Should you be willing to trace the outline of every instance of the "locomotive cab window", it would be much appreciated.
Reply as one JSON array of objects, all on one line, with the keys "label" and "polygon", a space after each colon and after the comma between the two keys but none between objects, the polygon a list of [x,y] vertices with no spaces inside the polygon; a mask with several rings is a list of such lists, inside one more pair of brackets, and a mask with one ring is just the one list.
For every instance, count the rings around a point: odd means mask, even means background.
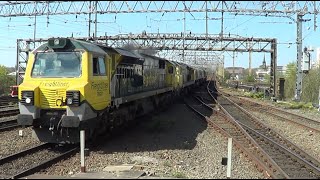
[{"label": "locomotive cab window", "polygon": [[159,60],[159,69],[165,69],[165,61],[163,60]]},{"label": "locomotive cab window", "polygon": [[94,57],[92,63],[93,61],[93,76],[106,76],[106,67],[105,62],[103,57]]},{"label": "locomotive cab window", "polygon": [[93,58],[93,74],[94,76],[99,75],[99,69],[98,71],[99,65],[98,58]]},{"label": "locomotive cab window", "polygon": [[116,61],[115,58],[115,54],[112,54],[112,60],[111,64],[112,62],[111,67],[113,71],[115,68]]},{"label": "locomotive cab window", "polygon": [[101,76],[105,76],[106,74],[106,68],[104,59],[101,57],[98,58],[99,64],[99,72]]},{"label": "locomotive cab window", "polygon": [[168,73],[171,74],[173,73],[173,67],[171,66],[169,67],[168,68]]},{"label": "locomotive cab window", "polygon": [[40,78],[44,77],[48,78],[67,77],[80,77],[81,73],[81,56],[80,52],[38,52],[35,57],[35,60],[31,74],[32,77]]}]

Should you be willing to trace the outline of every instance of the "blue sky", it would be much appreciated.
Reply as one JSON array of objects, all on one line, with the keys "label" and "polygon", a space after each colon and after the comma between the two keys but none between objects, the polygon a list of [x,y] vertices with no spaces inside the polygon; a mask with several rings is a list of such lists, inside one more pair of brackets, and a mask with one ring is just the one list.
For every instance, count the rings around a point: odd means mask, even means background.
[{"label": "blue sky", "polygon": [[[224,13],[224,33],[236,34],[246,37],[269,38],[277,38],[278,42],[278,65],[286,65],[287,63],[296,61],[296,23],[288,18],[272,17],[248,16],[241,15],[236,16],[228,13]],[[114,35],[122,33],[140,33],[144,30],[151,33],[155,33],[159,31],[161,33],[179,33],[184,31],[183,20],[184,13],[134,13],[129,14],[108,14],[98,15],[98,37],[106,34],[110,35]],[[14,67],[16,63],[16,39],[24,39],[33,38],[34,34],[34,17],[0,17],[0,49],[1,55],[0,64],[5,66]],[[73,33],[75,37],[83,37],[88,35],[88,15],[51,15],[48,20],[46,16],[37,16],[36,38],[60,37],[69,36]],[[304,19],[312,19],[303,23],[303,46],[311,46],[315,49],[320,46],[320,29],[319,22],[316,23],[319,27],[315,32],[313,28],[313,16],[304,15]],[[195,33],[206,33],[205,13],[190,13],[186,12],[186,30]],[[208,13],[208,18],[219,20],[208,20],[208,30],[209,34],[218,34],[221,30],[221,13]],[[252,53],[252,67],[258,67],[262,62],[264,54],[268,65],[270,62],[270,53]],[[235,65],[248,68],[249,60],[249,53],[237,53]],[[225,67],[232,67],[232,52],[225,53]],[[311,57],[314,61],[316,52],[314,52]],[[93,33],[94,27],[92,23],[91,28]],[[293,43],[289,47],[289,43]]]}]

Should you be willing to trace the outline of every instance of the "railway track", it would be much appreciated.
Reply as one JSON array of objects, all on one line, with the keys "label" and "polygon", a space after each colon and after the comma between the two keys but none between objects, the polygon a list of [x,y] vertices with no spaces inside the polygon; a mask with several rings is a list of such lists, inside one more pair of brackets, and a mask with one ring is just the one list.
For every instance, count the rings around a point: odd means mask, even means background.
[{"label": "railway track", "polygon": [[233,116],[233,117],[251,136],[276,163],[285,173],[290,178],[320,178],[320,163],[315,159],[299,148],[291,142],[255,118],[249,113],[236,104],[232,102],[225,97],[219,96],[218,101],[220,104],[227,112]]},{"label": "railway track", "polygon": [[7,108],[9,109],[5,108],[7,109],[0,109],[0,118],[4,117],[13,116],[19,114],[19,109],[17,108]]},{"label": "railway track", "polygon": [[0,131],[2,131],[9,130],[20,126],[18,124],[17,121],[17,116],[15,115],[19,114],[19,109],[15,108],[7,108],[3,109],[0,109]]},{"label": "railway track", "polygon": [[[227,99],[227,98],[219,96],[217,100],[223,112],[216,111],[215,114],[219,114],[223,119],[223,120],[204,115],[203,110],[199,110],[200,105],[195,103],[187,105],[196,111],[197,108],[197,113],[206,119],[209,124],[213,127],[229,137],[234,138],[236,146],[243,152],[253,160],[260,171],[266,171],[267,176],[270,176],[274,178],[320,178],[320,173],[319,162],[289,141],[285,139],[265,125],[256,120],[247,112],[246,112],[238,106]],[[202,103],[202,107],[208,108],[211,107],[201,100],[209,101],[208,96],[205,96],[201,98],[197,97],[198,101]]]},{"label": "railway track", "polygon": [[7,96],[4,96],[0,97],[0,106],[4,106],[12,104],[14,104],[18,103],[18,98],[14,98]]},{"label": "railway track", "polygon": [[0,106],[0,110],[8,108],[18,108],[18,106],[16,105],[6,105],[4,106]]},{"label": "railway track", "polygon": [[316,132],[320,132],[320,121],[318,121],[308,118],[292,113],[273,107],[269,105],[265,105],[260,103],[254,102],[250,100],[239,97],[237,98],[233,98],[231,99],[239,105],[244,106],[251,109],[251,110],[270,115],[282,120],[287,121]]},{"label": "railway track", "polygon": [[0,121],[0,132],[2,131],[9,130],[20,126],[18,125],[17,120],[16,118],[13,119],[6,120],[4,121]]},{"label": "railway track", "polygon": [[11,155],[0,159],[0,171],[1,172],[0,178],[4,178],[6,179],[11,178],[15,179],[24,177],[35,173],[42,169],[43,169],[59,161],[69,157],[77,152],[79,149],[77,145],[70,145],[62,146],[46,143]]},{"label": "railway track", "polygon": [[213,114],[213,111],[209,104],[211,103],[209,103],[207,104],[199,102],[198,98],[199,99],[202,99],[202,97],[208,98],[210,97],[206,91],[203,91],[203,90],[201,87],[200,90],[202,89],[202,91],[197,92],[197,94],[193,96],[188,98],[184,98],[184,103],[188,105],[189,107],[191,106],[194,111],[200,115],[203,115],[209,117]]}]

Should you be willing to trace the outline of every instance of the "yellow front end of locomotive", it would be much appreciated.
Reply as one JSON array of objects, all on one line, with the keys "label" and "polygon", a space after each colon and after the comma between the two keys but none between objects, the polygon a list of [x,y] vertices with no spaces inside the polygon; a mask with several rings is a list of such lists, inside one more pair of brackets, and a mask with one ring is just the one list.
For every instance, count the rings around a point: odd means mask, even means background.
[{"label": "yellow front end of locomotive", "polygon": [[91,47],[86,43],[78,41],[70,42],[65,43],[64,48],[56,49],[51,50],[45,46],[41,47],[30,53],[23,83],[19,85],[19,94],[18,92],[20,114],[18,117],[18,123],[21,125],[48,126],[54,126],[75,127],[79,127],[81,122],[87,121],[96,118],[98,113],[108,108],[111,104],[110,81],[111,72],[110,67],[111,60],[106,52],[95,46],[91,45]]},{"label": "yellow front end of locomotive", "polygon": [[[76,97],[77,95],[72,100],[77,101],[79,98],[79,102],[75,102],[79,104],[85,101],[89,103],[93,108],[95,110],[100,110],[105,108],[110,105],[111,100],[109,86],[109,78],[106,76],[90,76],[92,73],[90,66],[88,65],[89,59],[92,55],[87,52],[82,54],[81,73],[80,77],[67,78],[69,77],[43,78],[34,78],[30,75],[32,70],[32,66],[28,66],[26,70],[24,81],[19,87],[19,100],[25,102],[27,97],[25,97],[22,95],[33,92],[33,98],[31,97],[30,102],[33,103],[32,105],[38,108],[45,109],[66,109],[68,104],[67,91],[68,92],[79,92],[79,97]],[[34,64],[34,55],[32,54],[29,59],[29,64]],[[73,103],[69,99],[69,104]]]}]

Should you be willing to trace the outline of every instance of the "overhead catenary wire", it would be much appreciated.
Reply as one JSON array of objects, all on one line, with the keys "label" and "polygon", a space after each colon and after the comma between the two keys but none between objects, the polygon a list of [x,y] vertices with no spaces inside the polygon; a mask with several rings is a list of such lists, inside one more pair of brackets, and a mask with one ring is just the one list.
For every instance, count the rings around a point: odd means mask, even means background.
[{"label": "overhead catenary wire", "polygon": [[[54,18],[54,17],[58,17],[56,18],[60,19],[66,23],[66,22],[69,23],[73,23],[69,25],[72,26],[78,26],[79,23],[79,26],[83,26],[85,25],[81,23],[86,22],[87,21],[84,21],[81,20],[81,22],[79,20],[77,23],[71,20],[73,19],[70,19],[70,20],[60,17],[62,16],[52,16],[51,14],[50,19],[50,24],[51,22],[51,21],[54,22],[54,21],[51,20]],[[242,25],[243,24],[238,24],[237,26],[230,30],[228,31],[233,31],[233,29],[238,27]],[[80,18],[87,20],[85,17],[78,15],[78,18],[82,17]],[[230,27],[225,26],[224,30],[225,29],[227,29]],[[160,22],[164,22],[163,21],[161,16]],[[105,22],[101,22],[99,21],[96,23],[103,23]],[[64,24],[60,24],[59,26],[64,26]],[[191,17],[190,20],[193,20]],[[119,31],[121,31],[120,29],[119,27]],[[191,15],[193,16],[192,13]],[[58,24],[57,22],[56,25]],[[164,14],[163,12],[162,14]],[[74,16],[73,14],[72,16]],[[187,9],[188,11],[188,8]]]},{"label": "overhead catenary wire", "polygon": [[253,16],[253,17],[239,24],[235,27],[227,31],[230,32],[235,29],[246,23],[255,18],[255,16]]}]

